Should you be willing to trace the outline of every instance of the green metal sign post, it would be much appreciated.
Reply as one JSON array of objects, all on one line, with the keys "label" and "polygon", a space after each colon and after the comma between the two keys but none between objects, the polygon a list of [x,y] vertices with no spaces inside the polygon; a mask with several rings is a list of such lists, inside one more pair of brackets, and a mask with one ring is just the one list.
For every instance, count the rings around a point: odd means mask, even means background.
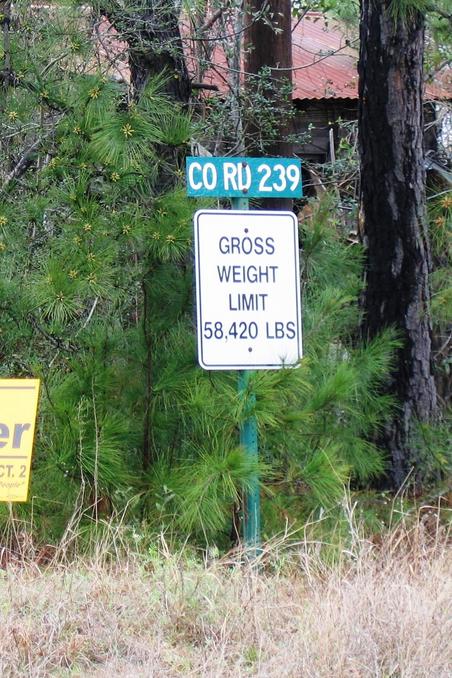
[{"label": "green metal sign post", "polygon": [[[252,481],[252,484],[245,496],[243,511],[244,517],[244,541],[248,551],[248,555],[253,558],[259,554],[261,538],[260,531],[260,500],[259,479],[256,474]],[[245,411],[247,411],[247,417],[240,427],[240,443],[249,457],[257,461],[258,457],[258,444],[257,425],[256,418],[248,412],[253,406],[255,402],[255,395],[252,393],[248,393],[249,378],[251,374],[249,370],[239,371],[238,384],[239,395],[245,400]]]},{"label": "green metal sign post", "polygon": [[[194,236],[197,297],[197,320],[198,362],[203,369],[238,370],[238,394],[242,401],[245,415],[240,430],[240,444],[249,458],[258,461],[258,441],[257,422],[253,412],[256,398],[250,387],[250,378],[255,369],[277,369],[296,365],[302,356],[300,290],[298,248],[298,223],[293,212],[249,210],[249,198],[298,198],[302,196],[301,161],[294,158],[218,158],[210,157],[187,157],[186,162],[187,194],[192,197],[221,197],[230,199],[232,210],[198,210],[194,216]],[[259,478],[256,472],[245,495],[243,503],[243,535],[248,558],[253,559],[261,553],[260,500]]]},{"label": "green metal sign post", "polygon": [[[249,557],[253,558],[257,556],[259,552],[261,540],[260,517],[260,500],[259,479],[256,475],[251,486],[244,499],[243,514],[243,529],[244,541],[247,548]],[[256,418],[250,414],[242,424],[240,430],[240,445],[244,448],[247,455],[254,460],[258,460],[258,439]],[[255,403],[255,395],[248,392],[249,379],[251,374],[251,370],[240,370],[238,377],[238,389],[239,395],[245,402],[245,410],[248,414]],[[233,210],[249,210],[249,200],[245,198],[231,198],[231,206]]]}]

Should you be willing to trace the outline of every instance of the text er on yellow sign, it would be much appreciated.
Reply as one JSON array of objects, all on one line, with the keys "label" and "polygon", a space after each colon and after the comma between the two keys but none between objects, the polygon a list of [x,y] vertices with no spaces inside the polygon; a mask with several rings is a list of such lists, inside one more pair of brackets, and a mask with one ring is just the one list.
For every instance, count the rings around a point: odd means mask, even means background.
[{"label": "text er on yellow sign", "polygon": [[0,501],[18,502],[27,501],[35,424],[39,391],[39,379],[0,379]]}]

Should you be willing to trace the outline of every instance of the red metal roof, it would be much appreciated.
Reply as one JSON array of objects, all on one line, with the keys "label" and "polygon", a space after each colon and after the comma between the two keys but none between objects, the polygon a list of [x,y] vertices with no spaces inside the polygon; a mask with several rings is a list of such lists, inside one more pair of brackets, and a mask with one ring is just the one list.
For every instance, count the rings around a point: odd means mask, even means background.
[{"label": "red metal roof", "polygon": [[294,28],[292,36],[293,84],[294,84],[293,99],[349,98],[354,99],[358,98],[358,78],[356,69],[358,56],[358,36],[347,31],[336,23],[326,23],[323,15],[315,13],[310,13]]},{"label": "red metal roof", "polygon": [[[293,98],[313,100],[326,99],[358,99],[358,79],[357,66],[359,45],[357,33],[334,21],[327,20],[322,13],[310,12],[300,21],[294,19],[292,32],[293,86]],[[203,83],[217,86],[220,91],[226,91],[228,87],[228,66],[222,49],[217,43],[210,57],[212,67],[208,69],[203,78]],[[426,86],[426,96],[437,99],[452,99],[452,90],[451,73],[450,68],[439,81]],[[193,75],[196,71],[193,55],[187,55],[188,68]],[[242,70],[241,74],[242,80],[244,75]]]}]

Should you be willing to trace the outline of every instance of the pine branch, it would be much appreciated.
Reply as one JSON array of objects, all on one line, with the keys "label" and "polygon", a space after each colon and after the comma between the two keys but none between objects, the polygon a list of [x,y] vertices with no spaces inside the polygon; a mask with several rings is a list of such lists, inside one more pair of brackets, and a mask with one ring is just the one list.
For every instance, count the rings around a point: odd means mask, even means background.
[{"label": "pine branch", "polygon": [[428,11],[436,14],[442,18],[446,19],[452,26],[452,13],[449,13],[443,10],[435,4],[432,4],[427,7]]},{"label": "pine branch", "polygon": [[70,52],[63,52],[63,53],[59,55],[50,61],[41,72],[40,77],[41,78],[57,63],[65,58],[70,55]]},{"label": "pine branch", "polygon": [[39,147],[53,132],[54,126],[44,135],[40,137],[24,150],[18,161],[11,172],[7,176],[3,184],[0,189],[0,195],[4,193],[9,185],[12,181],[21,177],[27,170],[32,163],[33,159],[33,155]]},{"label": "pine branch", "polygon": [[78,348],[74,344],[68,343],[65,344],[62,340],[49,333],[41,327],[36,318],[32,313],[29,313],[27,317],[33,327],[37,331],[55,347],[66,352],[72,353],[77,352]]},{"label": "pine branch", "polygon": [[39,138],[24,151],[13,169],[6,178],[0,190],[0,194],[4,193],[9,185],[13,180],[18,178],[26,172],[32,161],[32,157],[34,153],[39,147],[43,140],[42,138]]}]

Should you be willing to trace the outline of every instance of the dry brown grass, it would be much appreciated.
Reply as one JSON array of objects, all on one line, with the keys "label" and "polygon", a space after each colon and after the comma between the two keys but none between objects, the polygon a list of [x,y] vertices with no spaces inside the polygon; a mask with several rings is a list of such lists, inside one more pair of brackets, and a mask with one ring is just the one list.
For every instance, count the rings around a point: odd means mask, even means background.
[{"label": "dry brown grass", "polygon": [[356,538],[351,551],[344,552],[341,564],[327,567],[318,554],[318,545],[304,542],[288,549],[284,542],[267,547],[260,572],[241,563],[238,555],[204,565],[186,554],[170,554],[162,540],[159,552],[148,558],[115,559],[108,566],[103,557],[40,568],[34,563],[17,563],[0,572],[0,677],[32,676],[131,677],[230,676],[345,678],[372,677],[391,678],[446,678],[452,675],[451,636],[451,564],[446,537],[437,531],[432,535],[421,522],[410,531],[398,530],[379,546]]}]

